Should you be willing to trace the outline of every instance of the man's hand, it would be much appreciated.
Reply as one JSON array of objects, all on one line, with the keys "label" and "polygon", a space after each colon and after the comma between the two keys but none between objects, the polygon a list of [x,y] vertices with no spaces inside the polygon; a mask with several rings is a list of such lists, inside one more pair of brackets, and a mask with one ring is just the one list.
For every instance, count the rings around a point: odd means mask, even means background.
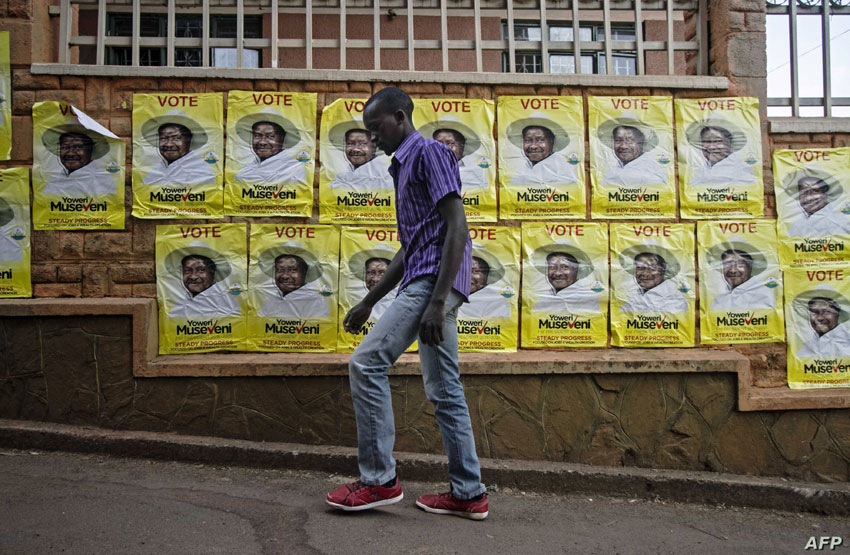
[{"label": "man's hand", "polygon": [[445,323],[444,302],[432,299],[426,308],[421,318],[420,322],[419,337],[421,342],[430,346],[435,346],[439,344],[443,341],[444,337],[443,331]]},{"label": "man's hand", "polygon": [[361,302],[349,310],[344,319],[343,324],[344,329],[349,333],[358,333],[359,331],[368,319],[371,313],[372,307]]}]

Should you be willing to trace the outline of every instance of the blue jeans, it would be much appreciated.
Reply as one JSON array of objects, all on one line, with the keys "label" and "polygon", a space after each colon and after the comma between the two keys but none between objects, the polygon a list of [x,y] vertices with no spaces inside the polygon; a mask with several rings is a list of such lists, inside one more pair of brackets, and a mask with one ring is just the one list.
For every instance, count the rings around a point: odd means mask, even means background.
[{"label": "blue jeans", "polygon": [[[397,297],[350,357],[349,376],[358,433],[358,459],[361,481],[368,485],[381,485],[396,476],[396,463],[392,455],[395,433],[388,369],[417,338],[421,317],[430,300],[436,276],[425,276],[412,281]],[[476,452],[469,413],[459,375],[456,314],[463,298],[452,290],[445,303],[447,309],[443,342],[437,346],[419,345],[420,360],[426,396],[433,404],[449,463],[449,473],[452,492],[458,499],[469,499],[484,492],[485,488],[480,479],[480,468]]]}]

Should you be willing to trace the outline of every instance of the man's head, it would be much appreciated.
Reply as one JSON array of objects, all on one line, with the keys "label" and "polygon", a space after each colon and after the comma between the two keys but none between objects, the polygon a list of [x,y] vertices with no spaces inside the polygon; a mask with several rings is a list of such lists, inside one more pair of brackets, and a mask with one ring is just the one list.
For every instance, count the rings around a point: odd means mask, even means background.
[{"label": "man's head", "polygon": [[215,263],[209,258],[201,255],[192,254],[184,257],[181,262],[182,270],[182,280],[185,287],[193,297],[211,287],[214,282],[216,267]]},{"label": "man's head", "polygon": [[158,144],[159,152],[166,161],[169,164],[177,160],[186,155],[189,151],[192,140],[192,132],[185,126],[180,124],[170,123],[162,124],[158,129]]},{"label": "man's head", "polygon": [[377,147],[384,151],[388,155],[392,154],[401,144],[406,137],[415,130],[412,117],[413,109],[413,103],[409,96],[400,89],[393,87],[388,87],[380,90],[367,100],[363,114],[363,121]]},{"label": "man's head", "polygon": [[283,254],[275,258],[274,265],[274,282],[283,295],[287,294],[298,289],[304,285],[308,267],[305,261],[299,256],[288,254]]},{"label": "man's head", "polygon": [[286,134],[285,130],[277,123],[266,121],[260,121],[253,124],[252,129],[252,148],[261,161],[271,157],[281,152]]},{"label": "man's head", "polygon": [[470,294],[477,292],[485,287],[489,278],[490,268],[489,264],[484,260],[482,258],[473,256],[472,258]]},{"label": "man's head", "polygon": [[523,150],[526,157],[533,165],[549,157],[552,153],[555,140],[554,133],[548,128],[543,126],[533,125],[524,128],[522,132],[522,140]]},{"label": "man's head", "polygon": [[546,257],[547,269],[547,277],[549,282],[555,290],[557,292],[575,283],[577,279],[580,265],[577,259],[572,254],[561,252],[552,252]]},{"label": "man's head", "polygon": [[700,146],[703,154],[708,163],[712,166],[717,163],[728,157],[732,150],[733,135],[727,129],[717,126],[705,126],[700,132]]},{"label": "man's head", "polygon": [[59,155],[60,161],[69,173],[79,169],[85,166],[91,162],[94,145],[94,141],[88,136],[82,133],[66,132],[59,136]]},{"label": "man's head", "polygon": [[809,318],[812,329],[820,336],[821,336],[835,328],[838,323],[841,311],[840,305],[835,300],[825,297],[815,297],[808,301]]},{"label": "man's head", "polygon": [[721,254],[722,272],[724,279],[727,283],[733,289],[738,286],[749,280],[752,275],[753,265],[754,262],[752,256],[746,252],[734,249],[728,249]]},{"label": "man's head", "polygon": [[350,129],[345,134],[345,155],[349,162],[356,168],[360,167],[375,158],[376,154],[376,149],[369,132],[366,129]]},{"label": "man's head", "polygon": [[634,257],[635,278],[639,286],[644,290],[649,290],[657,286],[664,281],[667,264],[663,257],[657,254],[648,252],[643,252]]},{"label": "man's head", "polygon": [[642,131],[636,127],[627,125],[619,125],[613,129],[612,134],[615,155],[623,164],[627,164],[642,155],[645,142],[645,137]]},{"label": "man's head", "polygon": [[449,147],[455,155],[458,161],[462,158],[466,143],[466,139],[462,133],[453,129],[439,129],[433,133],[432,138],[437,141]]},{"label": "man's head", "polygon": [[382,279],[391,261],[385,258],[374,257],[369,259],[365,263],[364,281],[367,290],[372,290],[375,285]]},{"label": "man's head", "polygon": [[829,184],[817,177],[804,177],[798,180],[798,201],[800,205],[807,214],[811,215],[825,207],[828,201]]}]

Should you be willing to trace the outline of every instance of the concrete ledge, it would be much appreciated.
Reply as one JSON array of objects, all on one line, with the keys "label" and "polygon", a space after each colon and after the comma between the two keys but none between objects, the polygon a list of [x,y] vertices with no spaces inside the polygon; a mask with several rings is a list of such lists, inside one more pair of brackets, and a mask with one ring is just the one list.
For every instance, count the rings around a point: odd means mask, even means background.
[{"label": "concrete ledge", "polygon": [[850,133],[850,118],[799,117],[797,118],[792,117],[782,118],[776,117],[769,119],[770,129],[770,133]]},{"label": "concrete ledge", "polygon": [[[850,389],[792,390],[786,387],[774,388],[754,388],[748,358],[729,348],[637,349],[609,349],[524,350],[514,353],[461,353],[460,358],[461,372],[466,375],[608,374],[631,373],[736,373],[738,385],[738,410],[745,411],[850,408]],[[0,302],[0,317],[125,316],[132,318],[133,356],[133,375],[138,378],[177,377],[297,376],[347,376],[348,354],[294,353],[220,353],[189,355],[158,355],[157,305],[155,299],[109,298],[45,298],[39,299],[7,299]],[[390,370],[391,375],[417,375],[421,372],[417,354],[405,354]]]},{"label": "concrete ledge", "polygon": [[[630,467],[614,468],[550,462],[480,459],[485,483],[502,487],[561,494],[584,494],[664,500],[691,503],[720,504],[767,509],[808,512],[831,515],[850,515],[850,483],[824,484],[786,481],[778,478],[760,478],[727,474],[644,469]],[[0,446],[7,448],[57,450],[178,461],[282,469],[312,470],[350,475],[356,471],[356,448],[278,443],[259,443],[241,440],[111,430],[26,421],[0,420]],[[444,481],[447,473],[446,458],[441,456],[409,453],[395,453],[400,475],[406,479],[424,481]]]},{"label": "concrete ledge", "polygon": [[47,63],[34,63],[29,71],[35,75],[88,76],[92,77],[175,78],[197,78],[269,80],[360,82],[417,83],[438,83],[490,85],[544,85],[567,86],[684,89],[724,90],[729,88],[728,78],[721,76],[683,76],[653,75],[627,76],[576,74],[531,74],[407,71],[335,70],[280,69],[262,68],[257,69],[168,67],[146,67],[82,65]]}]

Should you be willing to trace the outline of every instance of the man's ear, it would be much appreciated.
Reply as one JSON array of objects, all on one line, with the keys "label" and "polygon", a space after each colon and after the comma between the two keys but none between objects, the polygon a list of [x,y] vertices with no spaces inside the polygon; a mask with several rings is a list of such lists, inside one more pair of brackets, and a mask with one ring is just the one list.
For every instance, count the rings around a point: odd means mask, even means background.
[{"label": "man's ear", "polygon": [[399,124],[402,125],[407,118],[407,115],[403,110],[399,109],[394,113],[394,117],[398,125]]}]

